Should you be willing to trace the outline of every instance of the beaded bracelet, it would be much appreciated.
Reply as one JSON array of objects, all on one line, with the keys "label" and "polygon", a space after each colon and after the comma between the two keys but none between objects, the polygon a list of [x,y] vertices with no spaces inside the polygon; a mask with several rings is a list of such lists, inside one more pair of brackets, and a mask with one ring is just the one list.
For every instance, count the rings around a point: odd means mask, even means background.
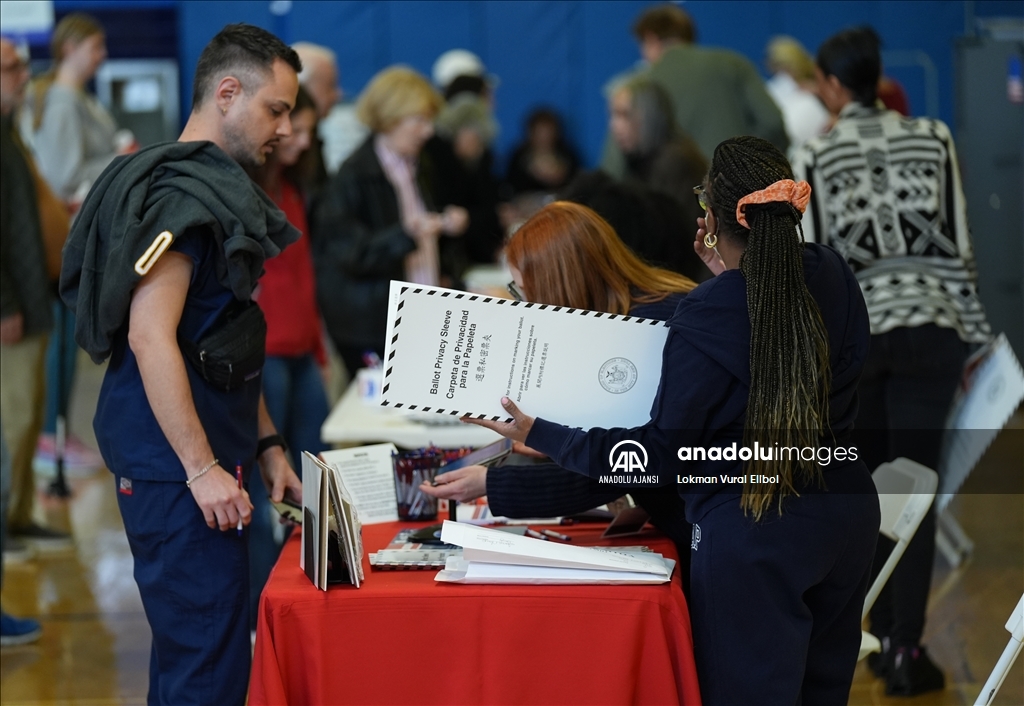
[{"label": "beaded bracelet", "polygon": [[189,489],[192,483],[194,482],[209,471],[219,463],[219,460],[215,458],[214,460],[209,463],[201,470],[196,474],[190,478],[186,479],[186,485]]}]

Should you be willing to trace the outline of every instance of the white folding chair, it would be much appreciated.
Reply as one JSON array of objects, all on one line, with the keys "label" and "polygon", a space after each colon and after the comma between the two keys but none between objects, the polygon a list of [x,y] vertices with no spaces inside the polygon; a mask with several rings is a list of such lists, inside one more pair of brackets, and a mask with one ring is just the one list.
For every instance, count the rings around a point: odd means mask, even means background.
[{"label": "white folding chair", "polygon": [[976,701],[974,706],[988,706],[993,700],[1016,659],[1021,652],[1024,641],[1024,595],[1022,595],[1005,626],[1011,634],[1011,638],[984,685]]},{"label": "white folding chair", "polygon": [[[939,478],[935,471],[904,457],[900,457],[891,462],[880,465],[872,475],[878,493],[881,515],[880,533],[897,543],[866,595],[861,619],[866,617],[928,510],[933,502]],[[862,630],[862,641],[858,660],[873,652],[881,651],[881,642],[873,635]]]}]

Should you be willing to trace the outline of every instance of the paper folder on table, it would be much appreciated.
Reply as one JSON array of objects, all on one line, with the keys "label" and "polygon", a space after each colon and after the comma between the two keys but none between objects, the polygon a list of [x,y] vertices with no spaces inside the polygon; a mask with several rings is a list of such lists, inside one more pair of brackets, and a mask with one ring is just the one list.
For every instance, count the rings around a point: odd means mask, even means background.
[{"label": "paper folder on table", "polygon": [[675,563],[656,554],[640,554],[562,544],[513,535],[504,532],[445,520],[440,538],[446,543],[464,547],[462,556],[449,558],[445,570],[438,573],[434,580],[445,582],[466,583],[541,584],[644,584],[669,582]]}]

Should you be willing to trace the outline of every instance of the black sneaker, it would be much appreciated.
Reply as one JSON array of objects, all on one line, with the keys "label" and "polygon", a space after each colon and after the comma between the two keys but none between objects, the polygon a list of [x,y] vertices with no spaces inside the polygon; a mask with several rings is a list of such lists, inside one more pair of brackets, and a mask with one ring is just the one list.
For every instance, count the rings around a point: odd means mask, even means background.
[{"label": "black sneaker", "polygon": [[867,658],[867,663],[874,675],[878,678],[887,678],[892,670],[892,666],[894,653],[891,647],[891,637],[880,637],[881,648],[881,652],[870,653]]},{"label": "black sneaker", "polygon": [[917,646],[895,648],[890,671],[887,678],[886,694],[896,696],[912,696],[944,688],[945,682],[943,673],[931,660],[923,647]]},{"label": "black sneaker", "polygon": [[10,534],[16,539],[21,540],[39,552],[60,551],[74,548],[74,541],[70,534],[40,526],[36,522],[26,526],[10,529]]},{"label": "black sneaker", "polygon": [[4,538],[3,553],[3,561],[11,563],[19,563],[28,561],[34,558],[35,552],[29,544],[22,540],[9,535]]}]

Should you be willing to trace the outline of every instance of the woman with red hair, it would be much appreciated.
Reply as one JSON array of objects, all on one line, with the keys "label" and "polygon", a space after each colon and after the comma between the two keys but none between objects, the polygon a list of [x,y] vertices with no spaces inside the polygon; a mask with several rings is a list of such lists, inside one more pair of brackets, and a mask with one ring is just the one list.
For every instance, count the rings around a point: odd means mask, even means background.
[{"label": "woman with red hair", "polygon": [[[517,230],[506,246],[506,255],[514,278],[508,289],[516,298],[544,304],[662,320],[670,318],[683,296],[697,285],[690,279],[671,271],[650,266],[630,251],[604,219],[587,207],[569,202],[555,202],[543,208]],[[436,476],[437,486],[423,485],[420,490],[436,497],[466,501],[486,495],[493,514],[510,517],[558,516],[579,513],[622,496],[622,490],[614,487],[602,492],[586,476],[568,471],[549,461],[533,465],[487,468],[478,464]],[[632,490],[631,495],[651,516],[651,522],[675,541],[684,564],[688,560],[691,526],[684,519],[681,500],[673,487]],[[683,569],[684,586],[688,572]]]},{"label": "woman with red hair", "polygon": [[[650,318],[666,318],[671,315],[680,297],[697,285],[687,277],[665,269],[650,266],[628,249],[608,223],[590,208],[570,202],[555,202],[542,209],[524,224],[511,238],[506,248],[506,254],[513,277],[512,293],[519,298],[542,303],[623,315],[627,314]],[[657,316],[664,309],[665,317]]]}]

